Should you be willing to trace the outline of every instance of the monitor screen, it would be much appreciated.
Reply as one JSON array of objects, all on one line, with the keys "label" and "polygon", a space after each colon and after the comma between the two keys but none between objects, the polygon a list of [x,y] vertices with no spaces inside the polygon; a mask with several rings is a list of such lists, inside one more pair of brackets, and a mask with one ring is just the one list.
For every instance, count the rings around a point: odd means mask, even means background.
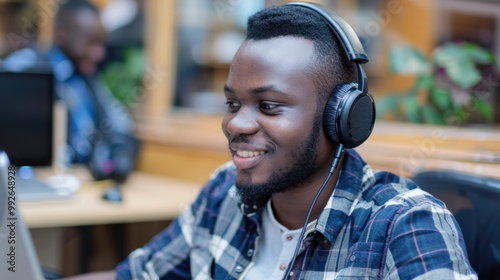
[{"label": "monitor screen", "polygon": [[0,69],[0,150],[5,150],[9,156],[11,163],[17,166],[48,166],[52,164],[53,152],[52,139],[53,141],[53,119],[54,85],[53,75],[50,71],[16,72],[9,72]]}]

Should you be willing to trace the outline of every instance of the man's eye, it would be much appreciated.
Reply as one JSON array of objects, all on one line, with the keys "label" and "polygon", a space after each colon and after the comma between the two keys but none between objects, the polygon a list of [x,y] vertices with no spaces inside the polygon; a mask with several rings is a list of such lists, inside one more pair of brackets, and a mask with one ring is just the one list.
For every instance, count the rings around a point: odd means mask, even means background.
[{"label": "man's eye", "polygon": [[260,108],[263,110],[272,110],[278,107],[278,105],[270,103],[261,103]]},{"label": "man's eye", "polygon": [[233,101],[227,101],[226,104],[228,106],[228,110],[232,112],[238,110],[238,109],[240,106],[237,102]]}]

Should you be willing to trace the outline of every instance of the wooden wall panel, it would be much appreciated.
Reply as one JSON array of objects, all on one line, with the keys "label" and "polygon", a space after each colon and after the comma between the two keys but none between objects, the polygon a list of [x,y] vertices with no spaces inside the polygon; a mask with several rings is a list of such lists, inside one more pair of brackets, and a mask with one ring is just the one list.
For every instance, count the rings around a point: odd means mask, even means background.
[{"label": "wooden wall panel", "polygon": [[231,159],[229,153],[207,149],[194,149],[190,147],[184,147],[170,144],[150,142],[145,142],[143,144],[137,168],[139,170],[161,175],[194,181],[202,184],[208,181],[210,175],[215,171],[217,167]]}]

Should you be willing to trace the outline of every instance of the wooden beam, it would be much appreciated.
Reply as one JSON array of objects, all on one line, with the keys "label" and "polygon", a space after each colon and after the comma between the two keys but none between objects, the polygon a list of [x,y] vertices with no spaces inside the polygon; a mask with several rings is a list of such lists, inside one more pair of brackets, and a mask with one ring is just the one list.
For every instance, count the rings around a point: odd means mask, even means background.
[{"label": "wooden beam", "polygon": [[176,1],[154,0],[148,0],[146,3],[146,28],[145,32],[146,62],[146,69],[143,88],[145,91],[145,116],[156,118],[164,116],[170,108],[172,103],[175,83],[175,68],[176,62],[175,58],[176,48]]},{"label": "wooden beam", "polygon": [[49,49],[52,46],[53,40],[54,27],[55,17],[59,6],[62,2],[62,0],[37,0],[38,10],[38,15],[36,18],[38,22],[34,24],[38,24],[37,44],[39,49],[45,51]]}]

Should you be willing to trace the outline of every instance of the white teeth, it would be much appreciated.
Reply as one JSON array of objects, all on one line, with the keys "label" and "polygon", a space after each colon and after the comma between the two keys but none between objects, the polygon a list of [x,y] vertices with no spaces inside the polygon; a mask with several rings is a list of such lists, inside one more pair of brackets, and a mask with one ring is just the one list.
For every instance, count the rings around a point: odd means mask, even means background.
[{"label": "white teeth", "polygon": [[235,152],[238,156],[246,158],[253,157],[257,156],[262,155],[266,152],[262,151],[241,151],[239,150]]}]

